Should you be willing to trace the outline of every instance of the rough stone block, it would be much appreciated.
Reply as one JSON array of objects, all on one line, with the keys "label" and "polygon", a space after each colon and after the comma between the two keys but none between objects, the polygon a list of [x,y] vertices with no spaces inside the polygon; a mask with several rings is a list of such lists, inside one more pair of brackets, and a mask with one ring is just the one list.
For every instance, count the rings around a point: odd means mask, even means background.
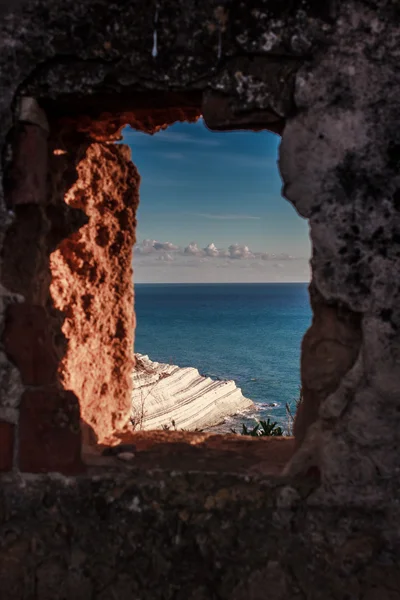
[{"label": "rough stone block", "polygon": [[51,330],[51,323],[45,309],[40,306],[34,306],[27,304],[16,304],[10,306],[7,312],[4,336],[4,345],[9,357],[13,360],[19,369],[23,383],[29,385],[44,385],[56,382],[59,359],[54,343],[54,334]]},{"label": "rough stone block", "polygon": [[132,248],[135,241],[136,210],[139,200],[139,175],[131,160],[129,147],[93,144],[78,165],[78,179],[66,196],[68,205],[83,209],[89,222],[76,233],[65,239],[51,256],[52,285],[51,292],[55,307],[68,317],[62,327],[68,343],[61,367],[65,387],[75,392],[80,402],[82,419],[92,427],[99,440],[103,443],[117,431],[129,430],[130,424],[134,333],[134,304],[132,278]]},{"label": "rough stone block", "polygon": [[19,446],[19,467],[22,472],[59,472],[65,474],[75,474],[83,471],[83,465],[81,459],[81,439],[79,405],[78,400],[72,392],[68,391],[56,390],[52,391],[26,391],[22,397],[20,411]]},{"label": "rough stone block", "polygon": [[4,421],[0,421],[0,472],[11,471],[13,464],[14,434],[14,430],[15,428],[13,424]]}]

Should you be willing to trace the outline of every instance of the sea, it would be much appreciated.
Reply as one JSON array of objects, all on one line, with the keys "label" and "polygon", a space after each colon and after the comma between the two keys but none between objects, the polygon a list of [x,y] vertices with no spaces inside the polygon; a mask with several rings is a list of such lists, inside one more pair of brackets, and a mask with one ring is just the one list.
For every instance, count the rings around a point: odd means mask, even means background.
[{"label": "sea", "polygon": [[240,430],[242,422],[249,426],[258,420],[269,418],[285,428],[287,423],[286,402],[294,408],[300,389],[300,348],[302,337],[312,321],[306,283],[283,283],[247,284],[230,284],[135,284],[135,306],[137,321],[135,340],[135,351],[149,356],[151,360],[196,368],[204,375],[214,378],[234,380],[245,396],[254,401],[256,408],[228,419],[216,429],[220,431]]}]

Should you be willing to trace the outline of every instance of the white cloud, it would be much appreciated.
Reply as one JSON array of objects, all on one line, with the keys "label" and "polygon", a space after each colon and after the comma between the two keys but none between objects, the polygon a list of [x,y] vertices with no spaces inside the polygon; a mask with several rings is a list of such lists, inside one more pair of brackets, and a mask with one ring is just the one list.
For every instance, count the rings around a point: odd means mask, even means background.
[{"label": "white cloud", "polygon": [[159,242],[155,240],[145,239],[140,244],[136,245],[135,249],[135,253],[142,255],[147,255],[152,254],[156,252],[163,251],[174,252],[180,249],[175,245],[170,242]]},{"label": "white cloud", "polygon": [[229,248],[228,250],[229,252],[229,256],[233,259],[241,259],[254,258],[255,255],[252,253],[247,245],[232,244]]},{"label": "white cloud", "polygon": [[252,251],[248,245],[235,243],[230,245],[228,249],[218,248],[214,242],[209,243],[205,248],[201,248],[195,241],[190,242],[187,246],[183,248],[168,241],[162,242],[150,239],[145,239],[136,245],[134,251],[136,256],[140,256],[144,259],[153,255],[161,257],[159,260],[173,260],[176,256],[187,257],[192,257],[198,260],[219,259],[225,259],[228,263],[233,260],[244,260],[255,259],[260,262],[256,263],[260,266],[267,262],[276,264],[298,260],[300,257],[294,257],[286,253],[269,253]]},{"label": "white cloud", "polygon": [[233,243],[226,249],[218,248],[216,244],[212,242],[204,248],[194,241],[190,243],[185,247],[181,247],[169,241],[163,242],[146,238],[135,247],[133,264],[136,282],[214,282],[218,283],[229,282],[281,282],[310,281],[310,270],[307,258],[291,256],[285,253],[269,253],[252,251],[248,245]]},{"label": "white cloud", "polygon": [[212,257],[216,257],[220,256],[220,252],[217,248],[214,243],[210,243],[204,250],[206,256]]},{"label": "white cloud", "polygon": [[162,243],[158,242],[154,242],[154,249],[157,250],[174,251],[176,251],[180,248],[170,242],[166,242]]},{"label": "white cloud", "polygon": [[149,254],[153,252],[154,250],[154,244],[157,242],[154,240],[144,239],[140,244],[135,246],[135,252],[139,254]]},{"label": "white cloud", "polygon": [[196,256],[201,257],[199,256],[204,256],[204,251],[198,247],[197,243],[193,242],[191,242],[184,250],[184,254],[187,255],[192,256]]}]

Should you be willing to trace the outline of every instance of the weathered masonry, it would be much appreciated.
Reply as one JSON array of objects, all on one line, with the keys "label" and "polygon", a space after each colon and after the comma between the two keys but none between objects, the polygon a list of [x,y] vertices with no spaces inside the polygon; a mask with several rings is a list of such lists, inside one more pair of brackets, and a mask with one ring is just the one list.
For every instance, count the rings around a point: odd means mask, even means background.
[{"label": "weathered masonry", "polygon": [[[309,0],[143,1],[4,0],[0,4],[0,137],[1,157],[0,228],[0,598],[15,599],[256,599],[400,599],[400,449],[400,7],[397,0]],[[178,120],[196,120],[201,114],[210,129],[268,129],[282,136],[279,165],[284,184],[283,195],[309,223],[313,251],[310,295],[314,319],[303,340],[301,366],[304,399],[296,419],[295,440],[248,440],[192,434],[129,434],[129,411],[134,323],[131,251],[134,242],[140,178],[125,146],[113,144],[125,124],[150,134]],[[135,459],[128,445],[123,461],[101,449],[122,442],[137,445]]]}]

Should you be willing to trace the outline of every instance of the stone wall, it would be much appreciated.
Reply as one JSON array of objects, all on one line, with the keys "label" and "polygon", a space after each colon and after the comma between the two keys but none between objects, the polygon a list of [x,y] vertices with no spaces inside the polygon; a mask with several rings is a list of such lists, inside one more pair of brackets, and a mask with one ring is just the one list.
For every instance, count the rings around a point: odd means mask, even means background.
[{"label": "stone wall", "polygon": [[315,387],[330,363],[335,365],[336,385],[332,387],[329,378],[318,402],[317,420],[307,429],[305,439],[291,466],[291,472],[303,471],[307,462],[318,465],[323,474],[324,494],[342,495],[345,502],[369,495],[377,502],[385,495],[385,482],[397,480],[400,464],[397,449],[400,439],[400,289],[396,275],[400,268],[400,218],[397,199],[400,180],[399,165],[399,96],[400,74],[395,66],[400,35],[398,6],[393,2],[340,5],[334,44],[325,48],[298,72],[295,95],[298,114],[287,121],[280,149],[280,168],[285,185],[284,193],[301,215],[309,219],[312,244],[312,266],[313,288],[320,294],[313,327],[315,332],[318,313],[325,312],[324,322],[328,317],[328,309],[321,306],[321,299],[336,312],[335,334],[320,331],[319,350],[325,361],[314,360],[314,350],[302,356],[302,375],[309,387],[313,365]]},{"label": "stone wall", "polygon": [[[270,581],[268,538],[284,547],[272,560],[284,573],[285,587],[274,591],[277,598],[349,598],[399,597],[399,583],[393,578],[399,563],[399,516],[397,508],[400,429],[400,242],[399,17],[398,3],[393,0],[293,1],[260,0],[194,3],[177,0],[156,5],[140,0],[110,1],[37,0],[20,2],[15,10],[4,2],[0,26],[0,134],[2,181],[0,192],[1,297],[0,310],[0,469],[28,471],[58,471],[75,474],[81,470],[79,418],[80,398],[62,385],[59,367],[68,349],[62,330],[65,318],[55,307],[51,295],[50,255],[88,223],[84,213],[64,203],[64,196],[77,182],[78,166],[93,142],[114,141],[125,123],[150,133],[179,119],[195,120],[202,113],[210,129],[266,128],[282,134],[279,164],[284,184],[283,194],[309,223],[313,251],[311,291],[314,319],[302,347],[302,378],[305,394],[296,425],[297,450],[285,468],[285,478],[277,481],[276,511],[268,512],[265,504],[268,493],[261,482],[226,483],[243,491],[246,502],[226,505],[235,521],[254,490],[260,489],[260,507],[270,518],[260,518],[260,545],[245,537],[243,543],[253,560],[256,581]],[[93,521],[100,524],[103,503],[87,478],[68,479],[69,488],[46,478],[21,494],[21,509],[2,509],[9,521],[15,515],[17,530],[37,528],[38,490],[49,490],[50,507],[56,495],[63,508],[59,531],[71,531],[71,517],[88,506],[100,511]],[[240,597],[239,581],[223,587],[231,567],[228,561],[205,559],[214,577],[205,591],[191,579],[199,552],[213,559],[211,530],[205,538],[194,528],[195,554],[187,554],[188,597]],[[175,535],[176,513],[172,496],[161,496],[151,487],[152,507],[149,522]],[[149,552],[134,541],[135,555],[142,565],[128,581],[132,593],[143,593],[154,574]],[[69,147],[60,172],[54,167],[53,140]],[[238,537],[227,524],[217,543],[235,548]],[[122,547],[129,542],[130,529],[113,513]],[[189,485],[180,489],[180,509],[194,501]],[[246,511],[239,530],[258,532]],[[313,482],[306,493],[299,492],[295,478]],[[130,487],[125,493],[135,513],[136,492]],[[165,508],[160,524],[153,514],[161,500]],[[142,521],[128,522],[131,528],[143,538]],[[206,483],[218,493],[220,480],[210,477]],[[169,561],[168,543],[156,562]],[[279,522],[281,539],[277,540],[270,524]],[[44,597],[53,594],[42,587],[32,593]],[[26,581],[14,563],[15,581]],[[80,490],[70,505],[68,490]],[[175,587],[158,597],[174,598]],[[22,536],[10,534],[18,549]],[[172,553],[174,566],[183,557]],[[200,490],[188,475],[200,499]],[[25,597],[18,588],[14,597]],[[51,572],[60,573],[58,562]]]},{"label": "stone wall", "polygon": [[[129,123],[137,129],[151,133],[177,120],[195,120],[202,112],[208,125],[217,129],[245,127],[259,129],[265,127],[281,132],[286,118],[294,114],[293,93],[296,72],[309,54],[326,41],[335,23],[331,7],[312,4],[306,13],[300,4],[290,3],[286,6],[253,2],[245,7],[239,2],[218,6],[212,0],[195,8],[179,1],[154,8],[144,1],[113,3],[98,0],[84,3],[78,10],[74,2],[36,1],[20,3],[13,11],[5,2],[1,27],[2,62],[7,66],[0,84],[1,93],[0,116],[5,194],[1,204],[8,237],[4,247],[1,280],[4,290],[4,302],[13,303],[16,291],[25,304],[32,288],[35,294],[31,301],[43,321],[46,356],[54,381],[46,381],[46,385],[56,385],[59,394],[47,406],[49,422],[53,403],[56,416],[65,387],[78,396],[68,395],[87,417],[87,402],[92,404],[88,420],[93,425],[93,413],[102,406],[102,422],[126,423],[127,415],[115,415],[115,404],[124,406],[123,398],[107,403],[82,397],[83,384],[72,384],[74,375],[66,377],[65,365],[72,355],[62,333],[69,328],[55,308],[50,293],[49,254],[65,239],[76,233],[85,223],[84,214],[64,203],[64,197],[78,178],[77,167],[91,143],[116,140],[123,124]],[[1,419],[10,434],[19,423],[17,407],[24,389],[15,387],[20,373],[12,365],[20,366],[18,342],[8,341],[8,332],[3,336],[2,397],[14,406],[12,415],[3,410]],[[15,321],[15,337],[27,326],[32,328],[32,341],[25,354],[35,357],[34,370],[38,370],[45,357],[35,347],[38,331],[18,317]],[[10,273],[11,264],[25,264],[27,254],[32,264],[28,273]],[[75,427],[71,404],[63,420]],[[17,247],[12,242],[15,228],[22,229]],[[100,390],[109,385],[109,376],[99,381]],[[68,149],[65,155],[54,155],[53,150]],[[9,307],[8,314],[25,310]],[[23,467],[29,470],[37,468],[28,462]],[[37,226],[27,231],[29,219]],[[25,387],[33,384],[25,378],[22,383]],[[50,338],[57,341],[51,348]],[[6,223],[15,220],[10,229]],[[102,345],[99,337],[94,345]],[[23,283],[15,280],[23,276]]]},{"label": "stone wall", "polygon": [[[3,368],[6,375],[1,391],[2,421],[13,423],[12,433],[1,439],[2,453],[9,457],[13,456],[13,463],[6,466],[28,471],[58,470],[62,472],[79,472],[82,468],[80,455],[81,449],[79,402],[76,396],[62,387],[58,374],[59,362],[65,351],[65,340],[61,330],[63,318],[51,301],[49,290],[51,280],[50,255],[59,242],[82,224],[79,219],[69,218],[67,205],[54,203],[48,191],[49,127],[45,116],[35,102],[26,101],[19,108],[18,116],[22,119],[17,121],[8,138],[8,149],[13,158],[9,161],[4,180],[5,200],[11,222],[5,233],[2,255],[2,282],[9,300],[6,305],[2,330],[2,345],[9,362]],[[66,177],[63,186],[69,185]]]},{"label": "stone wall", "polygon": [[[176,472],[174,476],[152,471],[140,475],[135,470],[125,474],[113,469],[106,475],[95,475],[73,480],[50,476],[4,484],[0,492],[0,526],[5,533],[0,550],[0,589],[7,590],[8,599],[37,598],[43,600],[87,599],[110,600],[131,600],[138,597],[144,600],[208,600],[220,598],[262,600],[266,598],[298,600],[305,597],[299,589],[294,576],[279,563],[279,555],[282,550],[279,528],[274,523],[274,509],[279,491],[276,481],[245,480],[238,475]],[[333,597],[326,594],[306,598],[329,600]],[[91,502],[81,502],[84,497]]]},{"label": "stone wall", "polygon": [[396,535],[389,539],[385,527],[395,523],[395,515],[382,517],[389,505],[386,501],[379,507],[363,502],[344,507],[340,501],[320,506],[312,500],[319,479],[311,477],[298,482],[276,476],[277,469],[290,454],[290,439],[246,440],[237,435],[237,441],[219,436],[160,432],[156,440],[149,434],[135,437],[136,455],[130,462],[103,457],[103,467],[91,465],[87,476],[70,478],[54,475],[26,476],[2,481],[0,492],[0,590],[7,590],[7,599],[37,598],[41,600],[90,599],[107,600],[140,598],[144,600],[362,600],[397,600],[400,592],[398,565],[392,560],[396,553]]}]

